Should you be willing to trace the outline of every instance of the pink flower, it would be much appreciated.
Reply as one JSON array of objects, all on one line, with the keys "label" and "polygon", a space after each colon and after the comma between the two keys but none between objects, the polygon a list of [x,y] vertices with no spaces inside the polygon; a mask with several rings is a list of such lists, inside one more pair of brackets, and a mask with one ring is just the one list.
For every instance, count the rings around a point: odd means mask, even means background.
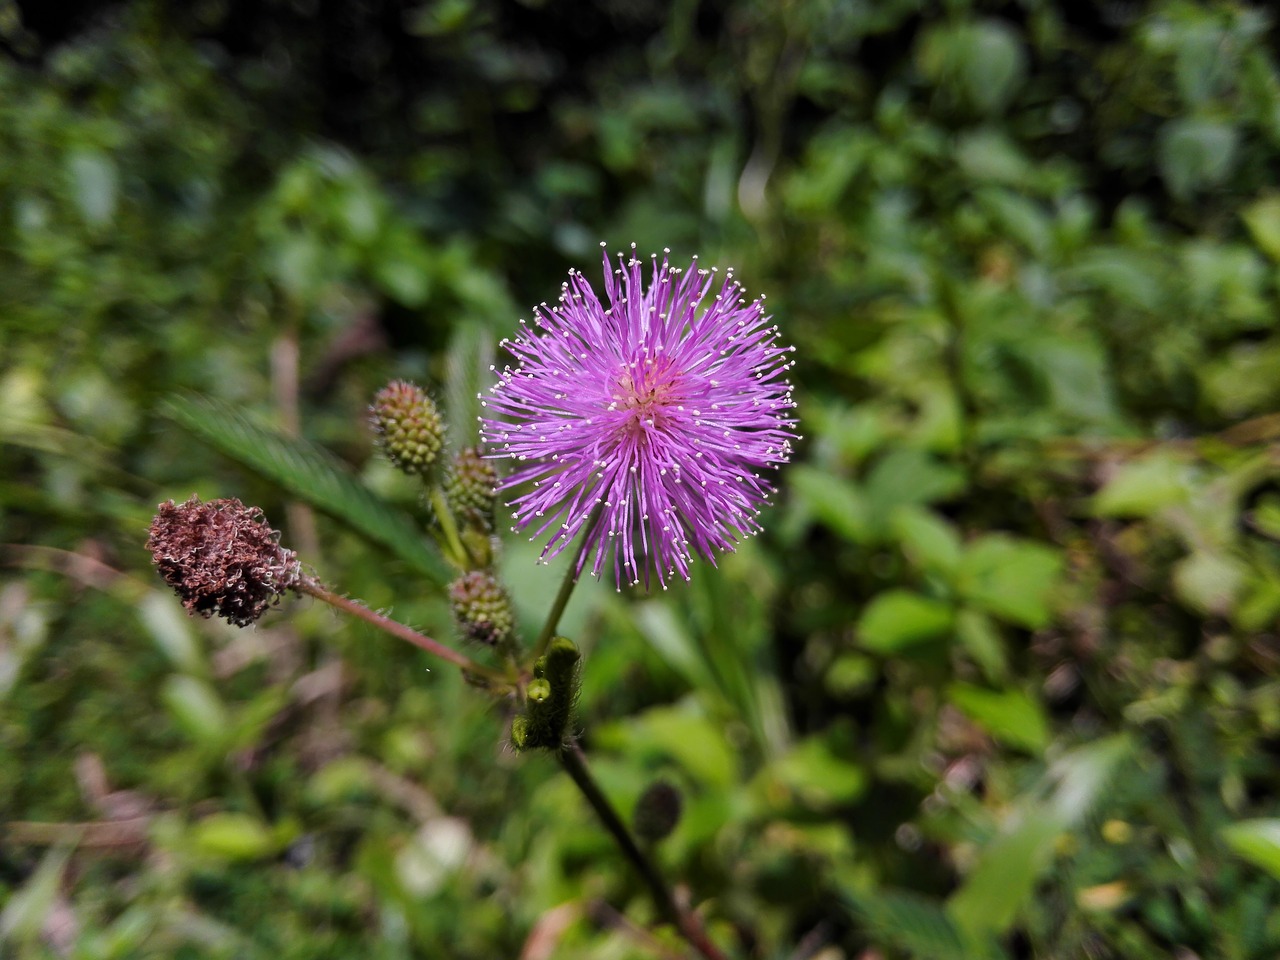
[{"label": "pink flower", "polygon": [[541,305],[514,341],[502,341],[516,363],[504,369],[483,405],[500,419],[482,418],[482,435],[496,456],[512,457],[519,465],[499,488],[523,490],[511,501],[518,531],[533,528],[532,540],[548,534],[543,560],[561,553],[599,507],[601,514],[577,548],[577,573],[589,565],[598,577],[611,556],[617,584],[648,582],[653,570],[663,587],[674,573],[686,579],[695,552],[714,562],[714,554],[761,530],[757,517],[774,488],[761,472],[787,462],[795,435],[791,386],[784,376],[793,347],[780,346],[761,298],[748,303],[730,269],[720,282],[715,269],[676,269],[654,257],[647,287],[634,248],[615,271],[604,254],[605,307],[581,272],[572,271],[556,306]]}]

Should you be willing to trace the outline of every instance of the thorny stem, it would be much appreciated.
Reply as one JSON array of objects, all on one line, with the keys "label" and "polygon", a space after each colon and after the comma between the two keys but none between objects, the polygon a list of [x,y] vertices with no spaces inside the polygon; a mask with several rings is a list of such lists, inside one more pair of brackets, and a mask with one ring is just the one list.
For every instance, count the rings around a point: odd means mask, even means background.
[{"label": "thorny stem", "polygon": [[580,747],[575,743],[563,745],[556,753],[557,759],[594,810],[619,847],[643,878],[662,916],[674,924],[681,935],[705,960],[727,960],[726,956],[710,941],[696,918],[690,913],[680,908],[666,882],[649,856],[640,848],[631,832],[590,773]]},{"label": "thorny stem", "polygon": [[399,622],[382,615],[358,602],[334,593],[315,580],[304,577],[296,584],[297,589],[369,623],[398,638],[402,639],[459,667],[467,672],[500,684],[509,684],[509,679],[499,672],[478,663],[455,650]]},{"label": "thorny stem", "polygon": [[[558,626],[561,617],[576,585],[581,572],[575,559],[571,557],[569,567],[548,613],[547,618],[534,646],[533,658],[536,659],[544,654]],[[603,506],[598,504],[589,516],[583,528],[583,538],[589,537],[600,518]]]}]

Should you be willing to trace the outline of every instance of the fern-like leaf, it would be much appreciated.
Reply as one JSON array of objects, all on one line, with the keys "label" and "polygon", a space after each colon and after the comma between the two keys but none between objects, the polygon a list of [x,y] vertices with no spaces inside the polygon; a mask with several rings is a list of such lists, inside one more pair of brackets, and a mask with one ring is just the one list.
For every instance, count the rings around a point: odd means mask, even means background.
[{"label": "fern-like leaf", "polygon": [[1007,956],[993,943],[979,943],[964,934],[946,913],[941,903],[911,893],[892,891],[882,891],[874,894],[846,892],[846,901],[851,910],[867,928],[874,942],[903,950],[917,960],[1007,960]]},{"label": "fern-like leaf", "polygon": [[448,439],[458,448],[477,445],[478,440],[477,416],[480,412],[479,393],[488,388],[495,379],[489,368],[494,361],[493,335],[484,323],[472,320],[459,323],[452,337],[446,355],[446,372],[444,406],[448,425]]},{"label": "fern-like leaf", "polygon": [[452,578],[451,570],[425,539],[416,532],[417,524],[408,515],[382,501],[360,483],[347,466],[322,447],[302,439],[288,437],[258,425],[237,410],[219,401],[201,397],[172,397],[163,404],[162,412],[239,463],[280,484],[288,493],[349,526],[353,530],[391,551],[394,555],[442,586]]}]

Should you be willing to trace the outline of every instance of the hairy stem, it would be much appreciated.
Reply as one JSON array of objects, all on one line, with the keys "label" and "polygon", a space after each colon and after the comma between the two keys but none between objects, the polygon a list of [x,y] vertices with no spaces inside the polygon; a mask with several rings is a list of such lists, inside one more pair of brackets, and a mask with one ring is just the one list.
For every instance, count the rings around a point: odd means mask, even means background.
[{"label": "hairy stem", "polygon": [[402,639],[459,667],[467,672],[501,684],[510,683],[509,679],[499,672],[476,662],[455,650],[401,623],[376,612],[358,602],[334,593],[315,580],[303,577],[295,588],[336,608],[365,621],[398,638]]},{"label": "hairy stem", "polygon": [[556,751],[557,759],[594,810],[623,853],[641,875],[664,919],[674,924],[679,932],[704,960],[727,960],[724,954],[708,939],[696,917],[680,908],[666,882],[651,859],[640,847],[631,832],[590,773],[584,756],[578,744],[567,744]]}]

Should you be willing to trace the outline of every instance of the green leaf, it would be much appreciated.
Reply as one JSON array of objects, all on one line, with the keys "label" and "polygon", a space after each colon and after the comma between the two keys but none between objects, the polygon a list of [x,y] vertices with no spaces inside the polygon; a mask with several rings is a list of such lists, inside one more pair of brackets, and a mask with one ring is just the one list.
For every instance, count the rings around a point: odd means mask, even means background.
[{"label": "green leaf", "polygon": [[1103,291],[1122,303],[1142,310],[1153,311],[1160,309],[1170,294],[1171,283],[1165,279],[1165,263],[1154,254],[1115,246],[1104,246],[1099,244],[1084,252],[1077,259],[1075,265],[1066,272],[1067,278],[1084,287]]},{"label": "green leaf", "polygon": [[[1119,763],[1131,753],[1131,744],[1124,736],[1115,736],[1073,751],[1054,763],[1044,780],[1008,811],[999,833],[982,850],[976,867],[948,902],[947,911],[954,922],[976,942],[1007,931],[1033,893],[1039,877],[1051,863],[1056,837],[1085,818],[1102,796]],[[1040,799],[1048,789],[1050,796]]]},{"label": "green leaf", "polygon": [[35,941],[42,931],[47,917],[58,895],[64,874],[73,849],[71,845],[59,845],[49,850],[42,859],[39,866],[21,888],[12,892],[0,913],[0,945]]},{"label": "green leaf", "polygon": [[1054,842],[1064,828],[1063,824],[1033,808],[1026,811],[1012,828],[1000,835],[985,848],[978,866],[948,904],[948,911],[957,924],[973,935],[1004,932],[1013,924],[1020,908],[1033,891],[1037,877],[1048,867],[1052,860]]},{"label": "green leaf", "polygon": [[958,567],[962,554],[962,544],[959,536],[952,525],[930,510],[913,505],[903,505],[893,513],[890,523],[893,533],[898,539],[904,553],[913,564],[923,570],[949,577]]},{"label": "green leaf", "polygon": [[859,488],[849,481],[812,467],[800,465],[789,471],[788,482],[813,515],[839,535],[855,543],[866,542],[870,536],[871,524],[867,502]]},{"label": "green leaf", "polygon": [[191,842],[197,853],[213,858],[234,861],[247,861],[261,859],[272,855],[278,851],[279,842],[270,830],[258,820],[248,815],[236,813],[216,813],[195,824],[191,829]]},{"label": "green leaf", "polygon": [[1254,241],[1272,260],[1280,261],[1280,195],[1270,194],[1252,203],[1242,211],[1241,215]]},{"label": "green leaf", "polygon": [[230,732],[230,723],[226,708],[213,687],[205,681],[191,676],[176,674],[166,680],[160,690],[161,697],[179,725],[196,743],[211,748],[224,746]]},{"label": "green leaf", "polygon": [[396,222],[382,231],[370,252],[372,275],[381,289],[398,302],[410,307],[421,307],[429,298],[432,291],[433,264],[431,254],[414,231],[402,223]]},{"label": "green leaf", "polygon": [[978,606],[1001,618],[1026,627],[1037,628],[1046,625],[1050,619],[1049,599],[1062,566],[1062,559],[1058,551],[1041,544],[997,534],[981,537],[967,548],[960,566],[957,585],[962,595]]},{"label": "green leaf", "polygon": [[912,447],[900,447],[892,450],[876,461],[867,474],[865,485],[867,508],[871,518],[879,525],[901,504],[925,504],[949,499],[963,490],[965,485],[964,473],[956,467],[938,460],[925,451]]},{"label": "green leaf", "polygon": [[635,624],[644,638],[672,669],[678,673],[693,687],[699,689],[715,689],[715,680],[686,621],[679,617],[668,603],[658,600],[651,600],[632,607]]},{"label": "green leaf", "polygon": [[67,165],[72,185],[73,196],[84,220],[92,226],[98,226],[108,223],[113,217],[116,209],[118,192],[118,171],[115,163],[109,155],[94,149],[78,149],[68,158]]},{"label": "green leaf", "polygon": [[803,803],[812,807],[818,807],[850,803],[862,794],[867,784],[867,776],[861,767],[835,754],[823,737],[809,737],[796,744],[789,752],[772,763],[762,771],[762,777],[767,781],[783,786]]},{"label": "green leaf", "polygon": [[851,909],[867,929],[875,942],[895,947],[920,960],[984,960],[1006,956],[996,945],[971,940],[947,914],[939,903],[915,894],[893,891],[870,893],[845,891],[845,896]]},{"label": "green leaf", "polygon": [[159,591],[148,591],[137,601],[137,614],[144,628],[151,636],[157,647],[176,668],[188,674],[202,675],[208,672],[203,652],[192,631],[191,618],[183,613],[170,594],[163,594]]},{"label": "green leaf", "polygon": [[968,176],[977,180],[1016,186],[1023,186],[1030,178],[1033,168],[1016,144],[1002,132],[995,129],[983,128],[978,130],[958,135],[955,151],[956,161]]},{"label": "green leaf", "polygon": [[877,595],[864,611],[857,626],[857,632],[862,646],[875,652],[890,654],[935,639],[948,633],[952,626],[953,612],[950,605],[906,590],[892,590]]},{"label": "green leaf", "polygon": [[1019,690],[992,691],[964,683],[956,683],[948,690],[948,698],[953,704],[997,739],[1011,746],[1022,748],[1034,754],[1042,753],[1049,739],[1048,722],[1041,704]]},{"label": "green leaf", "polygon": [[984,113],[994,112],[1011,99],[1025,75],[1026,57],[1018,35],[1001,20],[987,19],[934,28],[925,34],[917,54],[920,70],[928,78],[953,89],[966,101]]},{"label": "green leaf", "polygon": [[823,682],[826,689],[837,697],[851,697],[864,693],[873,687],[879,675],[879,666],[873,658],[854,652],[846,652],[835,659],[827,669],[823,677]]},{"label": "green leaf", "polygon": [[957,30],[959,65],[968,97],[982,112],[993,112],[1004,106],[1013,96],[1025,75],[1025,54],[1018,34],[1002,21],[991,19],[975,23]]},{"label": "green leaf", "polygon": [[1223,827],[1219,832],[1220,837],[1234,853],[1267,871],[1276,879],[1280,879],[1280,819],[1267,818],[1242,821]]},{"label": "green leaf", "polygon": [[739,765],[737,751],[726,741],[724,725],[707,718],[691,698],[677,705],[652,708],[626,721],[595,728],[595,735],[602,747],[616,749],[642,763],[668,759],[676,761],[695,780],[711,788],[727,789],[737,778]]},{"label": "green leaf", "polygon": [[1230,556],[1210,550],[1197,550],[1176,564],[1173,573],[1173,583],[1178,596],[1193,608],[1203,613],[1222,615],[1230,614],[1246,584],[1248,569],[1239,561]]},{"label": "green leaf", "polygon": [[230,406],[208,398],[173,397],[164,403],[164,413],[235,460],[280,484],[286,491],[338,520],[386,549],[441,586],[453,578],[450,570],[426,539],[418,533],[415,520],[377,498],[354,477],[347,466],[321,447],[303,439],[287,437],[261,427]]},{"label": "green leaf", "polygon": [[1179,118],[1170,121],[1162,128],[1158,146],[1158,161],[1160,172],[1171,194],[1178,199],[1187,199],[1198,188],[1216,185],[1224,181],[1233,168],[1238,138],[1238,129],[1228,124],[1210,120],[1193,118]]},{"label": "green leaf", "polygon": [[990,681],[1000,681],[1007,675],[1009,669],[1003,641],[998,626],[983,612],[965,608],[957,613],[955,626],[957,642],[970,654]]},{"label": "green leaf", "polygon": [[1184,461],[1163,452],[1156,453],[1127,463],[1121,466],[1094,498],[1094,512],[1101,516],[1130,517],[1148,517],[1169,506],[1185,502],[1188,496],[1188,468]]},{"label": "green leaf", "polygon": [[381,288],[393,299],[409,307],[417,307],[426,302],[430,293],[430,283],[427,264],[418,262],[406,257],[376,259],[373,266],[374,277]]}]

